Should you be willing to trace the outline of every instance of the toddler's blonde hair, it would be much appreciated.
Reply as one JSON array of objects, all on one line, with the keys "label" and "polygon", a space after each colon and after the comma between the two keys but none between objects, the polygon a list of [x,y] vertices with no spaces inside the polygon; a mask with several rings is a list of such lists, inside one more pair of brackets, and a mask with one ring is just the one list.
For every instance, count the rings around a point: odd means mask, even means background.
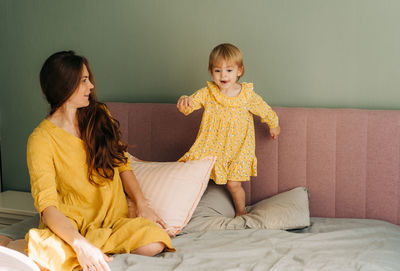
[{"label": "toddler's blonde hair", "polygon": [[235,46],[226,42],[215,47],[211,52],[209,58],[209,64],[208,69],[211,74],[214,66],[222,60],[236,64],[238,67],[242,69],[242,73],[239,77],[238,80],[244,74],[244,70],[243,59],[241,51]]}]

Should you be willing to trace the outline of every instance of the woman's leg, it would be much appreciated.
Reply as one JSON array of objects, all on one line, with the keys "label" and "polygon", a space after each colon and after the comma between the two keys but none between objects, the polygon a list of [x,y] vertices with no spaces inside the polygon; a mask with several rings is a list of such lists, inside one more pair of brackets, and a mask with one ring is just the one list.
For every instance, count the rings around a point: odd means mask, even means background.
[{"label": "woman's leg", "polygon": [[136,254],[146,256],[154,256],[160,253],[165,249],[165,245],[163,243],[159,242],[154,242],[140,247],[136,249],[131,252],[132,254]]},{"label": "woman's leg", "polygon": [[227,181],[227,187],[232,197],[235,207],[235,216],[238,216],[243,215],[247,213],[245,207],[245,192],[240,181]]}]

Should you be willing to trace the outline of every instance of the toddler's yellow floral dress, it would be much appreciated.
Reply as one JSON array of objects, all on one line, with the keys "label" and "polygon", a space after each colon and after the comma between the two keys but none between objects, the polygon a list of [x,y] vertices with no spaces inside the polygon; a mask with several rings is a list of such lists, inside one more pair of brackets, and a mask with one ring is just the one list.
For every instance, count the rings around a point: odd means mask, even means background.
[{"label": "toddler's yellow floral dress", "polygon": [[257,176],[257,160],[255,154],[255,142],[253,114],[259,116],[262,122],[267,123],[270,128],[275,128],[279,126],[278,118],[276,114],[266,102],[258,95],[254,92],[252,83],[241,83],[242,88],[240,94],[235,97],[230,97],[221,93],[217,85],[213,82],[207,82],[207,87],[200,89],[190,96],[192,99],[192,106],[181,112],[186,115],[203,107],[204,111],[198,134],[194,144],[190,149],[179,161],[197,160],[207,156],[217,156],[217,160],[210,177],[217,184],[226,184],[227,180],[236,181],[249,181],[251,176]]}]

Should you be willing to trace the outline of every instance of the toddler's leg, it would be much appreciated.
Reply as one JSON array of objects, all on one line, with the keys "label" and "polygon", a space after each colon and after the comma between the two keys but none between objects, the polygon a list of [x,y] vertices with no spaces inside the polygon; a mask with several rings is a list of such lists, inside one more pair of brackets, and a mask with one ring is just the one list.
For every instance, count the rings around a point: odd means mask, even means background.
[{"label": "toddler's leg", "polygon": [[227,187],[232,197],[235,207],[235,216],[238,216],[243,215],[247,213],[245,207],[245,194],[244,190],[240,181],[227,181]]}]

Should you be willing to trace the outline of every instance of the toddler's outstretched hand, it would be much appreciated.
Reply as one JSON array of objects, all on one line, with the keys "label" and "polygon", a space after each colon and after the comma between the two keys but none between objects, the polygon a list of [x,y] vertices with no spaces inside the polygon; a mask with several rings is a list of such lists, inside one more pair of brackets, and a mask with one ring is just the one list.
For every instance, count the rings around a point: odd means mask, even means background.
[{"label": "toddler's outstretched hand", "polygon": [[192,105],[192,99],[190,97],[186,96],[182,96],[178,101],[177,104],[177,108],[180,110],[184,110],[191,107]]},{"label": "toddler's outstretched hand", "polygon": [[280,128],[279,126],[275,128],[270,128],[270,134],[272,139],[277,139],[280,133]]}]

